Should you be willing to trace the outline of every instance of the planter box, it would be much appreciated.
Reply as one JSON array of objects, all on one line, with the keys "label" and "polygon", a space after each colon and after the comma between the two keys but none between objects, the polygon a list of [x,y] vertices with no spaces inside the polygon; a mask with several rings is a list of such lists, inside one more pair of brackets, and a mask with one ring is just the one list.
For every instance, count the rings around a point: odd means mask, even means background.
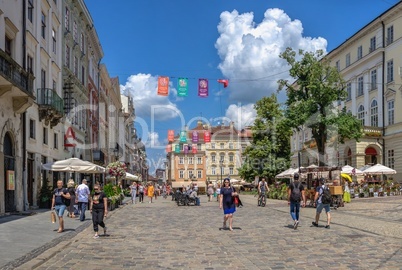
[{"label": "planter box", "polygon": [[374,193],[374,197],[378,197],[379,196],[378,192],[374,192],[373,195]]}]

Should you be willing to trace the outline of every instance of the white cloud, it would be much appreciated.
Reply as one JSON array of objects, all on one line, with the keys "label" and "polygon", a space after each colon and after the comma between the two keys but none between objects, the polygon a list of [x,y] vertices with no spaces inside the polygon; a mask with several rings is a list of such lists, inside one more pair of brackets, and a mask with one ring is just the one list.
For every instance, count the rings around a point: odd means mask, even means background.
[{"label": "white cloud", "polygon": [[147,141],[145,145],[146,145],[146,147],[154,148],[162,145],[160,141],[159,140],[159,134],[156,132],[149,132],[148,135]]},{"label": "white cloud", "polygon": [[[140,73],[140,74],[130,76],[125,84],[120,86],[121,92],[132,97],[133,97],[134,105],[136,111],[136,115],[140,117],[151,117],[155,120],[166,120],[174,118],[181,114],[180,111],[175,104],[170,101],[168,97],[157,95],[157,81],[158,77]],[[170,81],[169,92],[169,96],[177,99],[177,90],[173,87]]]},{"label": "white cloud", "polygon": [[234,122],[234,126],[238,129],[240,130],[245,127],[247,126],[251,126],[253,124],[256,117],[256,112],[254,108],[254,104],[241,105],[231,104],[226,111],[225,116],[230,119],[230,121]]},{"label": "white cloud", "polygon": [[215,44],[215,46],[221,59],[219,67],[224,76],[230,79],[230,100],[243,103],[253,102],[276,91],[278,87],[277,80],[281,78],[290,79],[287,71],[289,68],[284,60],[279,58],[279,54],[283,52],[288,46],[295,50],[302,49],[308,51],[314,51],[318,49],[322,49],[326,52],[327,42],[324,38],[302,37],[303,31],[302,23],[298,20],[293,20],[282,10],[275,8],[266,10],[263,21],[257,24],[253,21],[254,17],[253,13],[248,13],[240,14],[235,10],[231,12],[226,11],[221,13],[218,31],[220,35]]}]

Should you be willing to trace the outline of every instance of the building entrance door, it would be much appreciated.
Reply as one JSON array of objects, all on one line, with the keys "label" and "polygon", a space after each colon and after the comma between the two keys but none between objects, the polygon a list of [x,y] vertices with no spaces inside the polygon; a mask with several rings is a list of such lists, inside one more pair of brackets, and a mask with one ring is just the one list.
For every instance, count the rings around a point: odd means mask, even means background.
[{"label": "building entrance door", "polygon": [[[14,171],[15,173],[15,166],[14,149],[12,140],[10,135],[8,132],[5,134],[4,143],[4,176],[5,182],[4,180],[5,200],[5,212],[12,212],[16,210],[15,205],[15,190],[11,189],[7,182],[7,171]],[[12,188],[15,188],[15,174],[13,179],[14,183],[14,187]]]}]

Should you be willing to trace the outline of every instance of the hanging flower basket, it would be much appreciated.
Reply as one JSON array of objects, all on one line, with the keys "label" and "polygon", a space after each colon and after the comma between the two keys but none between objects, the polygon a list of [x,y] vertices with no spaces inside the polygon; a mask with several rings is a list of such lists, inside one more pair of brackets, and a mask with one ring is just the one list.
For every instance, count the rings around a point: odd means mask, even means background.
[{"label": "hanging flower basket", "polygon": [[118,161],[117,162],[113,162],[108,164],[106,168],[106,172],[111,176],[124,177],[126,176],[127,167],[126,164]]}]

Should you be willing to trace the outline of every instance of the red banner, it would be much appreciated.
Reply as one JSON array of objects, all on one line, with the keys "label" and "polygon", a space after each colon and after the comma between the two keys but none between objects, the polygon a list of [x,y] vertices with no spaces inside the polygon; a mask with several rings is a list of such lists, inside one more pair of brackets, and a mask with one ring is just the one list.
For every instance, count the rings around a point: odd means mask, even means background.
[{"label": "red banner", "polygon": [[164,96],[168,96],[169,81],[169,77],[161,76],[159,76],[158,79],[158,95]]},{"label": "red banner", "polygon": [[210,142],[211,140],[210,136],[210,132],[208,131],[204,131],[204,142],[207,143],[205,142]]},{"label": "red banner", "polygon": [[192,152],[193,154],[197,154],[197,146],[194,145],[192,148]]},{"label": "red banner", "polygon": [[174,130],[168,130],[168,140],[169,142],[173,142],[174,140]]}]

